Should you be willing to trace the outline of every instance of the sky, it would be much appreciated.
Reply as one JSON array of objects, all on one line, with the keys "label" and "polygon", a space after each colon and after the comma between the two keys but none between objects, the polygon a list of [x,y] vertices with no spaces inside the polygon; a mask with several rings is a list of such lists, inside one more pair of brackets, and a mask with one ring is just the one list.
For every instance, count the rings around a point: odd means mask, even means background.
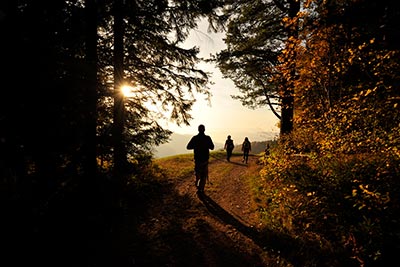
[{"label": "sky", "polygon": [[[209,86],[212,95],[210,103],[204,99],[205,95],[200,95],[196,98],[196,102],[193,107],[191,114],[193,118],[190,122],[190,126],[178,126],[170,122],[167,123],[167,128],[176,133],[194,135],[198,133],[197,128],[199,124],[205,125],[207,135],[210,135],[215,142],[224,143],[228,135],[231,135],[232,139],[241,144],[246,136],[252,141],[263,141],[272,139],[279,134],[278,120],[271,110],[266,107],[260,108],[253,110],[243,106],[239,100],[232,99],[231,95],[238,95],[239,91],[235,86],[232,80],[223,78],[222,74],[214,64],[208,63],[202,63],[198,66],[203,70],[212,73],[210,80],[215,84]],[[199,57],[209,58],[211,54],[215,54],[226,47],[223,40],[225,34],[219,33],[208,32],[208,21],[201,21],[198,28],[192,32],[187,41],[185,42],[184,47],[190,47],[197,46],[200,50]]]}]

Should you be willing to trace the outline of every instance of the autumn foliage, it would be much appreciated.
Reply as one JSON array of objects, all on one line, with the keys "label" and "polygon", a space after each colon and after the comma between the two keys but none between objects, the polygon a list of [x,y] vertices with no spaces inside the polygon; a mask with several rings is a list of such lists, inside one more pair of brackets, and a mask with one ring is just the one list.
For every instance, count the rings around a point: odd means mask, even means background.
[{"label": "autumn foliage", "polygon": [[[282,76],[295,82],[294,103],[294,129],[290,134],[281,136],[279,145],[265,161],[265,167],[262,173],[262,180],[266,202],[261,205],[267,226],[287,232],[303,240],[314,240],[320,248],[334,254],[339,253],[348,257],[332,262],[330,266],[383,266],[399,249],[399,223],[398,219],[400,183],[398,179],[400,162],[399,142],[400,138],[400,117],[399,113],[400,95],[400,79],[399,48],[389,42],[393,39],[389,16],[397,11],[386,11],[386,21],[377,20],[382,14],[378,4],[365,5],[365,1],[354,1],[330,6],[324,2],[309,1],[311,5],[295,19],[302,22],[297,39],[290,43],[297,44],[284,51],[280,59]],[[372,14],[367,25],[349,16],[360,13],[366,16]],[[295,76],[285,65],[296,65]]]}]

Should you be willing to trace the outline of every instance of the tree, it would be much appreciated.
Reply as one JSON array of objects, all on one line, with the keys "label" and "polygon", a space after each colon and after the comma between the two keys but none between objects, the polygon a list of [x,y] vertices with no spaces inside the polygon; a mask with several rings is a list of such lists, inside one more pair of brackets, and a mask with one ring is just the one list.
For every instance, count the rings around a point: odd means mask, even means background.
[{"label": "tree", "polygon": [[[295,66],[284,66],[280,60],[282,53],[294,57],[292,40],[296,40],[298,30],[296,16],[300,9],[300,1],[232,1],[225,11],[225,15],[228,25],[226,42],[227,48],[219,53],[216,59],[224,76],[232,79],[243,95],[233,97],[240,100],[243,104],[253,108],[261,106],[268,106],[281,121],[281,135],[288,133],[292,130],[293,108],[293,83]],[[291,79],[281,72],[289,70]]]},{"label": "tree", "polygon": [[124,115],[125,111],[123,95],[121,88],[124,82],[124,30],[125,28],[123,24],[124,14],[124,0],[118,0],[114,1],[113,12],[113,43],[114,49],[113,60],[114,58],[113,67],[113,74],[114,80],[113,97],[114,101],[113,106],[113,133],[114,155],[114,172],[117,180],[121,180],[127,163],[125,142],[123,136],[125,120]]},{"label": "tree", "polygon": [[[389,49],[396,46],[387,40],[393,40],[392,36],[387,34],[394,31],[382,31],[381,28],[394,29],[392,14],[397,14],[399,8],[397,4],[357,1],[351,2],[345,1],[340,4],[319,3],[304,19],[304,25],[301,35],[301,45],[297,46],[298,55],[297,60],[299,78],[296,84],[296,121],[299,127],[308,128],[317,133],[323,133],[320,137],[321,147],[328,148],[338,151],[354,151],[376,149],[382,145],[372,140],[388,140],[384,137],[397,126],[397,115],[393,114],[397,99],[396,86],[398,82],[398,63],[396,59],[397,50]],[[362,18],[368,18],[365,22]],[[387,116],[393,118],[389,120]]]},{"label": "tree", "polygon": [[216,59],[222,72],[226,78],[232,79],[239,90],[244,95],[237,95],[232,98],[239,99],[244,105],[254,108],[261,106],[268,106],[279,119],[280,117],[280,110],[279,108],[277,84],[270,83],[269,80],[277,73],[276,66],[278,63],[278,56],[282,50],[283,42],[286,36],[281,25],[284,14],[272,2],[260,1],[234,1],[225,11],[225,15],[228,19],[227,32],[225,42],[228,48],[218,53]]},{"label": "tree", "polygon": [[[110,133],[109,123],[113,121],[116,125],[113,138],[117,154],[122,155],[119,151],[126,150],[127,158],[131,159],[142,153],[150,152],[152,145],[166,141],[170,133],[158,124],[156,118],[160,116],[168,117],[178,123],[188,124],[191,118],[190,113],[191,106],[195,100],[193,95],[194,91],[210,96],[207,87],[208,79],[208,74],[195,67],[200,60],[197,56],[198,51],[196,47],[189,49],[184,49],[179,46],[188,35],[190,29],[196,26],[196,19],[202,16],[214,16],[214,9],[220,5],[219,1],[131,1],[124,4],[123,13],[119,14],[118,18],[112,14],[107,13],[108,8],[104,8],[105,15],[99,31],[101,33],[99,58],[101,67],[101,77],[103,98],[101,106],[105,112],[104,123],[100,122],[100,130],[105,136]],[[128,85],[133,89],[130,95],[123,97],[119,90],[122,85]],[[112,120],[106,111],[113,105],[115,115],[117,111],[121,113]],[[110,94],[115,98],[114,104],[109,99]],[[115,67],[111,58],[117,59]],[[119,160],[124,161],[125,156],[121,156]],[[119,57],[109,57],[114,54]],[[159,112],[154,111],[159,108]]]},{"label": "tree", "polygon": [[274,1],[282,10],[286,11],[288,15],[285,19],[285,31],[287,35],[287,39],[285,43],[285,47],[283,55],[283,62],[279,67],[282,71],[282,77],[277,79],[281,82],[279,92],[281,99],[281,130],[280,132],[281,136],[290,134],[293,128],[294,102],[294,90],[297,77],[297,68],[295,60],[297,56],[296,49],[299,31],[298,20],[298,14],[300,10],[300,0],[289,0],[285,6],[278,1]]},{"label": "tree", "polygon": [[85,10],[86,16],[85,35],[86,39],[85,44],[86,52],[85,50],[87,64],[86,73],[86,85],[84,88],[84,99],[87,109],[85,113],[87,117],[87,121],[86,125],[84,147],[83,151],[84,155],[84,168],[87,178],[92,182],[97,173],[97,120],[98,84],[97,80],[98,68],[97,47],[98,37],[97,31],[98,25],[98,15],[97,11],[98,5],[97,0],[86,0],[86,5]]}]

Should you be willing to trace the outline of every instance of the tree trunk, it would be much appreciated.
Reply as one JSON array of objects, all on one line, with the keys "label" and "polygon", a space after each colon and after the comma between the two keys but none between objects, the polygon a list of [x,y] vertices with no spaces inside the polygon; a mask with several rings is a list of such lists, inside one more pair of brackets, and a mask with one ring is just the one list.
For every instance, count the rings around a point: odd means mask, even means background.
[{"label": "tree trunk", "polygon": [[297,15],[300,10],[300,0],[289,0],[289,17],[292,22],[287,28],[288,38],[287,47],[293,50],[289,52],[290,55],[288,59],[289,65],[288,64],[290,81],[286,81],[285,86],[281,95],[282,97],[281,120],[281,124],[280,135],[282,136],[291,133],[293,127],[294,105],[294,81],[296,78],[296,44],[292,43],[294,39],[297,40],[298,36],[298,23],[293,20]]},{"label": "tree trunk", "polygon": [[123,0],[116,0],[114,4],[114,74],[114,126],[113,130],[114,156],[114,170],[117,179],[122,179],[127,159],[123,133],[124,133],[124,97],[120,89],[123,83],[124,77],[123,73],[124,71],[123,58],[124,60],[123,51],[123,37],[124,33],[123,22]]},{"label": "tree trunk", "polygon": [[281,120],[280,135],[285,135],[291,133],[291,132],[293,128],[293,113],[294,115],[293,105],[294,99],[292,93],[293,91],[286,87],[285,94],[282,98],[281,116]]},{"label": "tree trunk", "polygon": [[86,179],[90,185],[96,176],[97,170],[97,158],[96,148],[97,144],[96,140],[97,112],[97,102],[98,98],[97,91],[97,37],[97,5],[96,0],[86,0],[86,19],[87,17],[86,26],[86,59],[87,63],[84,99],[86,106],[86,112],[85,116],[86,126],[84,139],[83,158],[83,166]]}]

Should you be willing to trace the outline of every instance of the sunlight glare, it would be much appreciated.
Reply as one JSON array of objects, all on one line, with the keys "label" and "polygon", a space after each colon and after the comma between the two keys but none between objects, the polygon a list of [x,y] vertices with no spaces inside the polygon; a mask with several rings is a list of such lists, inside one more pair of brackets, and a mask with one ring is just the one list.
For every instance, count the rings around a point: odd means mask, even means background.
[{"label": "sunlight glare", "polygon": [[121,88],[121,91],[125,98],[126,97],[132,97],[134,94],[134,88],[131,86],[127,85],[123,85]]}]

